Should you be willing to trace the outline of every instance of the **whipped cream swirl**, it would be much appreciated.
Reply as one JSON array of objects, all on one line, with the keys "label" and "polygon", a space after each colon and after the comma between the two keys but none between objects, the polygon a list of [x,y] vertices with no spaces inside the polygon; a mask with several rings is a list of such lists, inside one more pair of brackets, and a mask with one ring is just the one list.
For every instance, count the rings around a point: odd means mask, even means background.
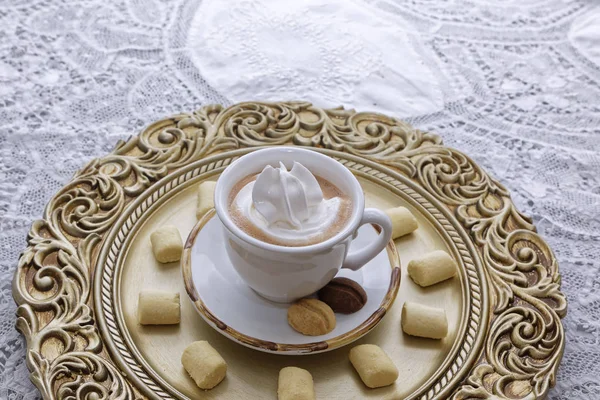
[{"label": "whipped cream swirl", "polygon": [[336,220],[341,201],[339,197],[324,199],[322,190],[315,176],[305,167],[298,162],[294,162],[289,172],[282,162],[279,168],[274,168],[269,165],[265,167],[256,180],[245,185],[238,193],[234,199],[234,203],[246,218],[258,228],[269,235],[281,241],[294,243],[304,241],[312,236],[324,233]]}]

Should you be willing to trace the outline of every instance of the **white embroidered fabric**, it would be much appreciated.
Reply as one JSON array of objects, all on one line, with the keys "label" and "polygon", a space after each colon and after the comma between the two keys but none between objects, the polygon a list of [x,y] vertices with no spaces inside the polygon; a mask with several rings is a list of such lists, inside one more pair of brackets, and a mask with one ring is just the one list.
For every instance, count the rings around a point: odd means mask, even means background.
[{"label": "white embroidered fabric", "polygon": [[31,222],[40,217],[48,200],[87,161],[110,151],[118,139],[125,139],[153,120],[210,103],[229,104],[244,100],[309,100],[321,107],[342,105],[364,111],[378,111],[403,118],[422,129],[439,133],[447,144],[463,151],[509,188],[520,210],[530,215],[561,261],[562,286],[569,299],[569,312],[564,322],[568,344],[550,400],[600,399],[600,5],[594,0],[311,0],[307,1],[127,0],[0,0],[0,399],[34,399],[40,396],[29,380],[25,360],[25,341],[14,328],[15,306],[11,296],[11,280]]}]

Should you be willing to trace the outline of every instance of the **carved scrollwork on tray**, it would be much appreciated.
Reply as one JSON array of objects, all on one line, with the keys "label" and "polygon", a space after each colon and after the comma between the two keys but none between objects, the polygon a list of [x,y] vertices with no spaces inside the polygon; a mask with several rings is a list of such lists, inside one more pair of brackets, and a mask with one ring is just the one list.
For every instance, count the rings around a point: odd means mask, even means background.
[{"label": "carved scrollwork on tray", "polygon": [[550,387],[554,385],[556,374],[564,349],[564,333],[560,319],[566,315],[566,298],[560,290],[560,278],[556,260],[547,244],[539,237],[529,219],[518,212],[510,201],[506,201],[500,210],[481,209],[480,217],[471,216],[468,205],[459,206],[456,213],[459,219],[470,231],[472,236],[479,247],[490,277],[494,300],[493,305],[495,315],[486,346],[486,360],[477,367],[466,385],[457,391],[454,398],[459,399],[504,397],[508,398],[527,399],[545,395]]},{"label": "carved scrollwork on tray", "polygon": [[[324,110],[305,102],[283,103],[244,103],[225,108],[212,104],[190,114],[182,114],[153,123],[136,136],[125,142],[119,142],[113,152],[88,164],[49,202],[42,220],[34,222],[28,237],[28,246],[20,258],[13,283],[13,294],[18,304],[17,327],[27,339],[27,361],[32,380],[45,398],[131,399],[137,391],[130,380],[119,372],[104,349],[91,304],[92,273],[96,255],[103,238],[127,205],[160,179],[199,159],[234,149],[286,144],[290,145],[325,148],[347,153],[380,164],[409,178],[446,206],[459,222],[477,247],[489,280],[492,309],[489,333],[477,365],[465,366],[471,373],[452,395],[453,399],[534,398],[544,397],[553,384],[564,347],[564,334],[560,319],[566,314],[566,300],[560,289],[560,277],[556,260],[547,244],[540,238],[530,220],[516,210],[505,188],[489,176],[466,155],[444,146],[437,135],[419,131],[399,120],[374,113],[359,113],[341,108]],[[437,392],[431,391],[426,398],[434,398]]]}]

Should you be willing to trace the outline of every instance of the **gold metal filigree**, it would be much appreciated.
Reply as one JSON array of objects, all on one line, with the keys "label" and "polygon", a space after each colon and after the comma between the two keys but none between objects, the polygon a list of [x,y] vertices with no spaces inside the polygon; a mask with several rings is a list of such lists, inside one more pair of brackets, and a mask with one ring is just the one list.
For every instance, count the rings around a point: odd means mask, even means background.
[{"label": "gold metal filigree", "polygon": [[[456,370],[421,398],[440,398],[440,390],[458,370],[470,371],[467,379],[452,388],[452,399],[543,398],[554,384],[565,343],[561,319],[566,313],[566,300],[560,289],[560,277],[556,260],[551,250],[535,231],[531,221],[516,210],[505,188],[489,176],[466,155],[444,146],[438,136],[419,131],[396,119],[377,114],[338,109],[324,110],[303,102],[281,103],[261,103],[251,102],[225,107],[210,105],[190,114],[183,114],[153,123],[137,136],[118,144],[111,154],[92,161],[76,174],[73,180],[51,199],[41,220],[35,221],[28,236],[28,246],[20,258],[13,282],[13,295],[18,305],[16,328],[27,338],[27,361],[32,380],[45,399],[106,398],[127,399],[142,397],[132,378],[124,376],[115,365],[103,343],[96,318],[92,293],[94,270],[102,241],[128,205],[159,180],[201,159],[237,149],[286,144],[334,150],[364,159],[364,174],[371,162],[398,172],[422,188],[457,220],[468,234],[482,261],[490,290],[471,293],[474,306],[482,305],[481,293],[489,293],[489,328],[481,353],[473,361],[454,364]],[[465,340],[475,340],[476,334],[468,332]]]}]

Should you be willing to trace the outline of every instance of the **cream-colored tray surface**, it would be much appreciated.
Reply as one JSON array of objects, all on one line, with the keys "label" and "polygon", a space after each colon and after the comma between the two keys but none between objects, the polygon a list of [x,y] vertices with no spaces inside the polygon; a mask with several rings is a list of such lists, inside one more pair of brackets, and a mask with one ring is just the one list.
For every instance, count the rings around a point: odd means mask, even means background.
[{"label": "cream-colored tray surface", "polygon": [[[517,212],[506,190],[461,152],[445,147],[438,136],[418,131],[398,120],[378,114],[319,109],[307,103],[243,103],[227,108],[212,106],[156,122],[126,142],[120,142],[112,153],[89,163],[48,203],[43,220],[34,222],[14,278],[13,295],[19,305],[17,327],[28,340],[27,360],[32,379],[45,398],[225,398],[229,399],[276,398],[277,370],[288,365],[304,367],[312,372],[318,399],[380,398],[543,398],[554,383],[564,347],[564,334],[560,319],[566,314],[566,299],[560,291],[560,277],[556,260],[527,217]],[[415,233],[396,241],[402,267],[399,295],[379,326],[356,343],[377,343],[392,357],[401,372],[394,386],[373,390],[366,389],[348,362],[349,346],[322,354],[298,357],[267,354],[246,348],[218,334],[201,319],[186,295],[178,263],[160,265],[151,257],[149,233],[164,223],[175,224],[185,237],[195,224],[195,194],[199,181],[214,180],[234,160],[257,147],[282,144],[312,147],[339,160],[357,175],[366,193],[368,207],[406,206],[417,216],[420,227]],[[211,391],[200,391],[181,367],[180,356],[187,344],[199,339],[209,340],[230,364],[226,380]],[[400,327],[400,310],[405,299],[445,308],[449,318],[449,335],[442,342],[403,336]],[[181,292],[182,322],[177,326],[140,326],[135,319],[138,292],[148,287]],[[429,289],[418,288],[406,275],[406,264],[414,257],[435,249],[445,249],[459,262],[459,276]]]}]

